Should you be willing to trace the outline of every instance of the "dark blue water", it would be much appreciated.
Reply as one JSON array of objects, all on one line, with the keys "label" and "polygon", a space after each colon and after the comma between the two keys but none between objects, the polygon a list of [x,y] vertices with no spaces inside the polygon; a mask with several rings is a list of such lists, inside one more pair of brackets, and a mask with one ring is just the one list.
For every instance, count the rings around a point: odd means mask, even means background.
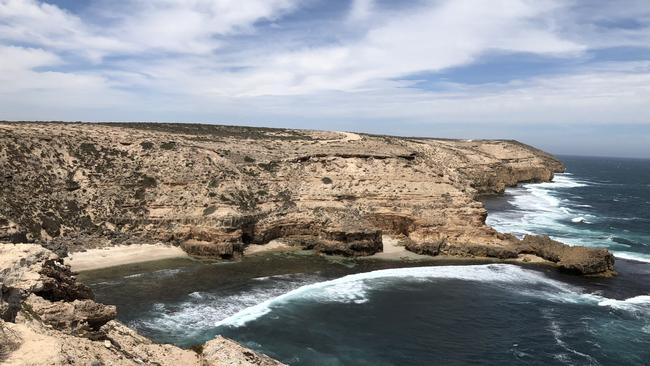
[{"label": "dark blue water", "polygon": [[486,200],[485,203],[489,213],[487,223],[501,231],[521,235],[529,233],[546,234],[566,243],[609,248],[617,257],[650,262],[650,160],[561,156],[567,168],[567,173],[557,175],[552,183],[528,184],[507,191],[505,196]]},{"label": "dark blue water", "polygon": [[608,279],[568,276],[547,267],[437,261],[410,263],[364,260],[341,260],[308,255],[266,255],[249,257],[238,263],[203,263],[177,260],[128,266],[83,274],[81,279],[91,285],[100,301],[118,305],[120,319],[156,341],[174,343],[184,347],[207,341],[219,333],[292,365],[650,365],[650,264],[621,258],[647,259],[649,168],[647,161],[565,157],[569,174],[558,176],[555,182],[513,188],[503,197],[487,201],[490,222],[503,231],[545,233],[567,242],[610,248],[617,253],[617,277]]}]

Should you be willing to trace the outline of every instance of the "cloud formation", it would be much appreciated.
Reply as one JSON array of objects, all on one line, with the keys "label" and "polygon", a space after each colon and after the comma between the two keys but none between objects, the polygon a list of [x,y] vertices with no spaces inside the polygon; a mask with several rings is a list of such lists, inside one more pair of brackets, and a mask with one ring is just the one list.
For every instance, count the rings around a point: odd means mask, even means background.
[{"label": "cloud formation", "polygon": [[[644,0],[631,0],[623,7],[608,1],[502,0],[483,2],[468,0],[439,0],[403,2],[360,0],[333,2],[322,0],[126,0],[122,1],[92,0],[86,3],[30,0],[0,0],[0,119],[171,120],[294,124],[301,119],[306,127],[328,128],[325,118],[341,122],[393,120],[432,126],[436,123],[616,123],[649,124],[650,106],[650,5]],[[480,74],[488,61],[521,68],[525,71],[503,69],[491,82],[473,82],[454,78],[452,74]],[[554,72],[541,72],[544,65]]]}]

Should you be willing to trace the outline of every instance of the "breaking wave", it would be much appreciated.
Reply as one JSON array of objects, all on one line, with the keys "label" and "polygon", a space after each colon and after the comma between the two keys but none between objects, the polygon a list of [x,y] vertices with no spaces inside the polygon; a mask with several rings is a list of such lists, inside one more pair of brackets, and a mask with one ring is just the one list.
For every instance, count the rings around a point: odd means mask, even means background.
[{"label": "breaking wave", "polygon": [[616,257],[643,262],[650,262],[650,255],[635,251],[646,246],[645,241],[650,239],[642,234],[638,239],[631,240],[612,233],[609,222],[623,221],[644,222],[648,219],[637,217],[610,217],[594,211],[593,206],[581,202],[573,189],[595,186],[603,183],[580,180],[567,173],[557,174],[552,182],[533,184],[527,184],[507,190],[504,197],[509,205],[507,209],[490,210],[486,223],[499,231],[513,234],[519,237],[530,234],[544,234],[570,245],[578,245],[607,248],[611,249]]},{"label": "breaking wave", "polygon": [[525,295],[562,303],[574,303],[617,307],[618,300],[610,299],[595,294],[585,293],[579,288],[547,277],[539,272],[508,264],[489,264],[487,265],[450,266],[438,266],[388,269],[350,275],[332,280],[305,285],[242,310],[224,319],[215,322],[214,326],[240,327],[269,313],[275,308],[294,301],[340,302],[360,304],[368,302],[370,291],[395,284],[395,280],[420,281],[429,281],[439,279],[450,279],[483,282]]},{"label": "breaking wave", "polygon": [[245,290],[238,290],[233,293],[195,291],[188,294],[185,300],[178,303],[155,303],[151,305],[153,311],[150,315],[131,322],[130,325],[138,329],[145,329],[165,333],[173,333],[178,339],[190,338],[212,327],[224,319],[242,310],[278,296],[306,284],[320,280],[318,276],[299,274],[288,274],[271,276],[254,279],[260,281],[262,285]]}]

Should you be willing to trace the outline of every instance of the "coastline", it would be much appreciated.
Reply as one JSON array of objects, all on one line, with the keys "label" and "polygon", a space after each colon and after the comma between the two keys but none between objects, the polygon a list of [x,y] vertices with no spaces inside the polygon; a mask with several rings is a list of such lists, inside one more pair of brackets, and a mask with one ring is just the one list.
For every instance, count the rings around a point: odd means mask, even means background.
[{"label": "coastline", "polygon": [[190,258],[180,247],[158,243],[160,244],[142,244],[124,245],[93,249],[89,249],[83,252],[72,252],[64,261],[65,264],[70,265],[72,271],[79,272],[113,267],[130,264],[154,261],[173,258]]},{"label": "coastline", "polygon": [[[71,270],[78,273],[83,272],[117,267],[125,265],[159,261],[168,259],[183,258],[193,258],[179,247],[160,243],[155,244],[135,244],[91,249],[81,252],[72,252],[64,259],[64,263],[70,266]],[[432,256],[415,253],[408,250],[400,243],[398,238],[388,235],[383,235],[383,251],[367,256],[356,257],[355,260],[374,260],[400,262],[465,262],[470,261],[500,263],[525,264],[540,264],[555,267],[554,263],[534,255],[528,254],[522,254],[517,258],[505,259],[478,256],[468,257],[464,256],[442,255]],[[249,244],[244,251],[244,256],[256,256],[274,253],[290,253],[302,250],[298,247],[292,246],[279,240],[273,240],[266,244]],[[325,255],[327,257],[336,258],[339,256]]]}]

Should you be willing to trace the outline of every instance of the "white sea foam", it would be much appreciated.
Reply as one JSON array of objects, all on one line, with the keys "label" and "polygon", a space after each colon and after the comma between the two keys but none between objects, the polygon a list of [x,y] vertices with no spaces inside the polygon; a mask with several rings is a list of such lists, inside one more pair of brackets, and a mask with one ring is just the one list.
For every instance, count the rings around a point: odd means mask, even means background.
[{"label": "white sea foam", "polygon": [[299,274],[289,274],[285,275],[270,276],[251,289],[232,294],[227,294],[197,291],[188,294],[186,299],[179,303],[156,303],[152,305],[151,317],[144,317],[131,323],[134,328],[154,330],[165,333],[172,333],[182,338],[192,337],[206,329],[213,328],[214,324],[246,308],[275,297],[306,284],[318,281],[320,278],[315,276]]},{"label": "white sea foam", "polygon": [[608,306],[616,309],[629,310],[636,311],[640,309],[650,310],[650,295],[642,295],[622,300],[608,299],[600,301],[598,304],[600,306]]},{"label": "white sea foam", "polygon": [[[615,251],[619,249],[631,248],[629,244],[615,240],[614,236],[608,233],[585,226],[581,227],[574,224],[592,224],[602,220],[631,221],[644,222],[648,219],[637,217],[598,217],[589,211],[590,205],[578,205],[566,199],[562,200],[556,196],[563,190],[572,188],[588,186],[596,183],[577,180],[565,173],[556,175],[554,182],[535,184],[527,184],[506,191],[506,199],[516,210],[511,210],[492,212],[488,213],[487,224],[502,232],[512,233],[520,238],[528,234],[548,234],[554,239],[570,245],[577,245],[612,249],[615,256],[620,258],[650,263],[650,255],[628,251]],[[643,240],[636,240],[638,244],[645,245]]]},{"label": "white sea foam", "polygon": [[552,311],[544,308],[543,312],[543,316],[549,321],[549,325],[548,329],[551,333],[557,345],[566,352],[557,353],[553,356],[555,359],[564,364],[570,365],[574,365],[572,358],[577,357],[586,361],[588,365],[599,365],[598,361],[590,355],[579,351],[571,347],[563,340],[564,334],[562,327],[559,321],[556,320]]},{"label": "white sea foam", "polygon": [[639,262],[650,263],[650,255],[646,254],[633,252],[619,251],[613,251],[614,256],[618,258],[636,261]]},{"label": "white sea foam", "polygon": [[487,223],[500,231],[512,233],[518,236],[539,232],[544,232],[544,229],[558,229],[556,231],[575,230],[564,223],[581,216],[586,221],[587,214],[567,207],[566,203],[554,195],[554,191],[585,186],[589,183],[579,181],[564,174],[558,174],[552,182],[536,184],[526,184],[520,187],[509,189],[506,194],[509,203],[516,208],[516,212],[492,212],[488,215]]},{"label": "white sea foam", "polygon": [[147,272],[137,273],[129,275],[124,276],[123,278],[126,279],[138,278],[144,276],[146,276],[162,278],[174,276],[182,271],[182,269],[178,268],[176,269],[164,269],[151,272]]},{"label": "white sea foam", "polygon": [[[368,291],[392,284],[395,279],[405,279],[417,281],[439,279],[456,279],[470,281],[485,282],[502,287],[508,290],[515,290],[521,294],[539,297],[553,301],[574,303],[585,302],[595,304],[605,299],[596,295],[582,293],[580,289],[559,281],[551,279],[538,272],[524,269],[516,265],[502,264],[491,264],[487,265],[453,266],[440,266],[388,269],[350,275],[337,279],[306,285],[243,310],[225,319],[216,322],[214,326],[223,326],[238,327],[267,314],[274,308],[290,301],[305,300],[324,302],[334,302],[363,303],[368,301]],[[536,290],[532,284],[542,285],[542,288]],[[512,286],[518,284],[525,284],[526,286]]]},{"label": "white sea foam", "polygon": [[590,306],[606,306],[618,310],[632,312],[638,316],[650,316],[650,296],[639,296],[625,300],[610,299],[596,294],[586,293],[580,288],[546,277],[543,273],[508,264],[489,264],[487,265],[453,266],[437,266],[389,269],[355,274],[328,281],[316,282],[317,278],[306,275],[292,277],[288,280],[280,281],[263,281],[264,286],[256,287],[243,292],[227,295],[205,292],[194,292],[189,294],[187,300],[178,304],[153,304],[152,316],[143,318],[130,324],[138,328],[144,328],[165,333],[172,333],[184,338],[195,336],[206,330],[221,326],[238,327],[255,320],[290,302],[302,301],[322,303],[333,302],[339,303],[362,304],[371,300],[371,291],[395,285],[396,281],[434,281],[442,279],[453,279],[486,283],[515,293],[519,296],[529,296],[558,303],[569,303]]}]

